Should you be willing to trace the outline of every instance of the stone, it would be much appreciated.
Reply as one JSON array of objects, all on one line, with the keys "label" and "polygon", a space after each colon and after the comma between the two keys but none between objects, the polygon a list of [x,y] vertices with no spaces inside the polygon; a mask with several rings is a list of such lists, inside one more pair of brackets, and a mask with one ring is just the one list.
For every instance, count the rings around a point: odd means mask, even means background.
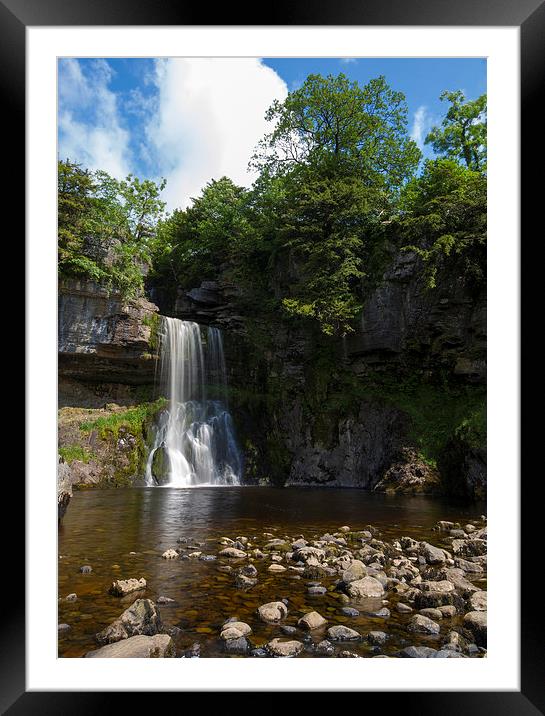
[{"label": "stone", "polygon": [[471,611],[487,611],[487,591],[479,591],[474,593],[470,596],[468,601]]},{"label": "stone", "polygon": [[132,592],[144,590],[146,587],[146,581],[143,577],[139,579],[132,578],[125,580],[117,580],[113,582],[109,590],[110,594],[121,597]]},{"label": "stone", "polygon": [[292,635],[296,633],[297,633],[297,631],[296,627],[289,625],[283,625],[279,628],[283,634],[291,636]]},{"label": "stone", "polygon": [[153,636],[138,635],[115,643],[109,644],[97,650],[91,651],[85,654],[85,658],[173,658],[176,656],[174,643],[171,637],[165,634],[158,634]]},{"label": "stone", "polygon": [[250,655],[251,657],[258,658],[263,658],[268,656],[268,653],[266,649],[262,648],[256,648],[251,650]]},{"label": "stone", "polygon": [[469,561],[462,558],[455,558],[454,563],[455,567],[461,569],[466,572],[478,574],[483,573],[483,569],[481,565],[475,562]]},{"label": "stone", "polygon": [[352,607],[342,607],[340,611],[346,616],[355,617],[359,616],[360,614],[359,610],[356,609]]},{"label": "stone", "polygon": [[380,597],[384,594],[384,589],[382,584],[378,580],[373,577],[367,576],[362,579],[354,581],[347,585],[346,591],[350,597],[355,598]]},{"label": "stone", "polygon": [[311,596],[321,596],[327,593],[327,588],[323,586],[311,586],[307,588],[307,593]]},{"label": "stone", "polygon": [[328,639],[332,641],[347,641],[358,640],[362,638],[360,633],[355,630],[350,628],[343,625],[336,625],[331,627],[327,631]]},{"label": "stone", "polygon": [[345,533],[350,532],[350,527],[348,526],[343,526],[339,528],[339,531]]},{"label": "stone", "polygon": [[276,638],[266,644],[266,648],[273,657],[282,657],[289,658],[296,657],[303,650],[304,646],[302,643],[296,640],[285,641]]},{"label": "stone", "polygon": [[219,637],[224,641],[228,641],[232,639],[236,639],[247,636],[252,633],[252,629],[247,623],[238,621],[227,622],[223,627]]},{"label": "stone", "polygon": [[240,637],[238,638],[230,639],[224,642],[224,647],[227,652],[239,654],[246,654],[250,649],[250,645],[248,641],[245,637]]},{"label": "stone", "polygon": [[268,567],[268,571],[276,573],[286,572],[286,567],[283,566],[275,563],[273,563]]},{"label": "stone", "polygon": [[404,648],[399,652],[399,656],[403,658],[427,658],[434,657],[437,652],[437,650],[430,647],[420,646],[410,646],[405,648]]},{"label": "stone", "polygon": [[297,625],[302,628],[310,630],[316,629],[324,626],[328,621],[323,617],[316,611],[313,611],[306,614],[298,620]]},{"label": "stone", "polygon": [[458,652],[448,649],[441,649],[431,656],[431,658],[468,658],[462,654]]},{"label": "stone", "polygon": [[243,559],[247,557],[247,553],[245,551],[232,547],[227,547],[219,552],[219,556],[231,559]]},{"label": "stone", "polygon": [[257,584],[258,580],[257,579],[248,577],[242,574],[238,574],[235,578],[235,586],[240,589],[249,589],[253,587]]},{"label": "stone", "polygon": [[317,644],[316,649],[316,654],[331,656],[335,650],[333,644],[327,640],[323,640]]},{"label": "stone", "polygon": [[261,621],[270,623],[279,622],[287,616],[288,612],[287,606],[281,601],[271,602],[260,606],[257,610],[258,615]]},{"label": "stone", "polygon": [[169,549],[162,554],[162,558],[167,560],[172,559],[177,559],[179,555],[178,554],[174,549]]},{"label": "stone", "polygon": [[77,594],[75,593],[70,593],[65,597],[65,601],[69,602],[73,602],[77,600]]},{"label": "stone", "polygon": [[438,608],[424,608],[419,611],[421,615],[433,620],[440,620],[444,617],[442,611]]},{"label": "stone", "polygon": [[388,638],[388,636],[385,632],[381,631],[372,631],[367,634],[367,639],[369,643],[377,646],[381,646],[384,645]]},{"label": "stone", "polygon": [[152,636],[161,632],[163,627],[160,614],[155,605],[150,599],[137,599],[131,606],[122,613],[120,617],[113,622],[101,632],[97,633],[95,637],[97,642],[102,645],[112,643],[138,635]]},{"label": "stone", "polygon": [[342,579],[345,584],[349,584],[355,581],[363,579],[367,574],[367,569],[365,565],[359,560],[353,560],[349,568],[342,572]]},{"label": "stone", "polygon": [[445,605],[437,607],[437,610],[441,613],[444,618],[450,618],[455,616],[457,612],[456,607],[453,605]]},{"label": "stone", "polygon": [[465,627],[472,633],[476,643],[479,646],[486,647],[487,643],[487,611],[473,611],[466,614],[463,621]]},{"label": "stone", "polygon": [[92,572],[92,567],[89,565],[85,565],[81,566],[79,571],[84,574],[87,574]]},{"label": "stone", "polygon": [[369,611],[365,613],[370,616],[380,618],[388,618],[392,615],[389,609],[385,607],[384,607],[374,611]]},{"label": "stone", "polygon": [[447,558],[446,554],[443,550],[432,545],[426,542],[422,542],[420,546],[422,555],[425,557],[427,563],[432,564],[441,564],[445,562]]},{"label": "stone", "polygon": [[239,574],[241,574],[247,577],[255,577],[258,575],[258,571],[254,565],[250,564],[246,564],[239,570]]},{"label": "stone", "polygon": [[411,632],[425,634],[434,635],[440,633],[440,625],[427,617],[418,614],[413,616],[408,623],[407,630]]},{"label": "stone", "polygon": [[396,605],[396,610],[400,613],[409,613],[413,611],[413,608],[399,601]]},{"label": "stone", "polygon": [[157,600],[157,604],[161,605],[165,605],[172,604],[176,603],[176,600],[173,599],[165,596],[160,596]]},{"label": "stone", "polygon": [[58,624],[58,633],[64,633],[70,630],[71,629],[70,625],[69,625],[65,623],[61,623],[63,624]]}]

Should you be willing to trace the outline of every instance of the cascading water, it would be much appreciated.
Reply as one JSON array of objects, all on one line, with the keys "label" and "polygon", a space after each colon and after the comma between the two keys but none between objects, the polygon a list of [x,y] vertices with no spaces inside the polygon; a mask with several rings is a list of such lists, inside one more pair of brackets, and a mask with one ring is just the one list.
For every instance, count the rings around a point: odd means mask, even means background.
[{"label": "cascading water", "polygon": [[160,362],[161,388],[168,400],[168,407],[160,413],[156,424],[153,443],[146,465],[146,484],[150,486],[160,485],[175,487],[185,487],[211,485],[240,485],[242,462],[237,445],[232,421],[227,404],[227,380],[221,330],[208,326],[204,347],[200,327],[197,323],[164,317],[161,324],[160,339]]}]

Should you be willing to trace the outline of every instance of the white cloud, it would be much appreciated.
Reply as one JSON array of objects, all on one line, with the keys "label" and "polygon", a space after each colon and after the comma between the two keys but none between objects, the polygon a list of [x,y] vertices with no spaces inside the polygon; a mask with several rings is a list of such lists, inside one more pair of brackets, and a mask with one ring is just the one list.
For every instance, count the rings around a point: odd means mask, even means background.
[{"label": "white cloud", "polygon": [[340,61],[343,64],[349,64],[356,63],[359,61],[355,58],[351,57],[347,57],[345,58],[341,58]]},{"label": "white cloud", "polygon": [[414,114],[413,124],[410,136],[418,145],[422,150],[425,138],[432,126],[433,119],[429,114],[426,106],[423,105],[418,107]]},{"label": "white cloud", "polygon": [[226,175],[238,184],[249,187],[256,175],[248,171],[248,162],[258,142],[271,128],[264,118],[265,112],[274,99],[283,100],[287,95],[287,86],[277,74],[258,59],[246,58],[173,58],[164,60],[157,60],[155,81],[158,89],[158,99],[155,114],[150,117],[146,132],[157,167],[157,174],[168,179],[164,195],[170,209],[188,206],[191,198],[197,196],[208,181]]},{"label": "white cloud", "polygon": [[87,65],[84,72],[80,63],[74,59],[65,59],[59,63],[59,141],[58,148],[60,158],[69,158],[79,162],[89,169],[102,169],[119,178],[124,176],[130,171],[129,144],[129,133],[121,124],[116,94],[109,89],[109,84],[112,78],[112,71],[105,60],[97,60]]}]

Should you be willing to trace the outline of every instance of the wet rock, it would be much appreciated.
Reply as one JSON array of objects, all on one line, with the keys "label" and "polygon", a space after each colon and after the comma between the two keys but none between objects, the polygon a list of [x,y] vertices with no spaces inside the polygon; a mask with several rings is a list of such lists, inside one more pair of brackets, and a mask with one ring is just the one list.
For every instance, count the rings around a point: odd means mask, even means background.
[{"label": "wet rock", "polygon": [[354,581],[347,585],[346,591],[350,597],[355,598],[380,597],[384,594],[384,589],[382,584],[378,580],[373,577],[367,576],[362,579]]},{"label": "wet rock", "polygon": [[343,625],[336,625],[331,627],[327,631],[328,639],[332,641],[347,641],[358,640],[362,638],[360,633],[355,630],[350,628]]},{"label": "wet rock", "polygon": [[317,644],[316,649],[316,653],[322,655],[331,656],[335,650],[333,644],[327,640],[323,640]]},{"label": "wet rock", "polygon": [[245,551],[238,549],[234,547],[227,547],[219,552],[219,556],[222,557],[232,559],[243,559],[247,557],[247,553]]},{"label": "wet rock", "polygon": [[244,637],[238,637],[240,638],[230,639],[224,642],[224,650],[230,653],[241,654],[245,654],[250,651],[250,644],[248,640]]},{"label": "wet rock", "polygon": [[359,610],[356,609],[352,607],[342,607],[340,611],[346,616],[355,617],[359,616],[360,614]]},{"label": "wet rock", "polygon": [[199,556],[199,560],[202,561],[214,561],[218,558],[214,555],[208,554],[202,554]]},{"label": "wet rock", "polygon": [[429,647],[421,646],[410,646],[402,649],[398,654],[401,658],[427,658],[434,657],[438,650]]},{"label": "wet rock", "polygon": [[316,629],[324,626],[328,621],[323,617],[316,611],[313,611],[306,614],[299,619],[297,623],[299,627],[310,630]]},{"label": "wet rock", "polygon": [[199,643],[195,642],[189,649],[184,652],[184,657],[187,658],[199,658],[200,656],[201,647]]},{"label": "wet rock", "polygon": [[406,630],[416,633],[435,635],[440,633],[440,625],[427,617],[418,614],[413,616],[410,620]]},{"label": "wet rock", "polygon": [[311,586],[307,588],[307,593],[312,596],[321,596],[327,593],[327,588],[323,586]]},{"label": "wet rock", "polygon": [[359,560],[353,560],[349,568],[342,572],[342,579],[345,584],[349,584],[355,581],[363,579],[367,574],[367,569],[365,565]]},{"label": "wet rock", "polygon": [[396,606],[396,610],[400,613],[409,613],[413,611],[413,608],[406,604],[401,602],[398,602]]},{"label": "wet rock", "polygon": [[447,649],[442,649],[433,654],[431,658],[466,658],[465,655],[455,651]]},{"label": "wet rock", "polygon": [[277,573],[285,572],[287,568],[279,564],[273,563],[268,567],[268,571],[272,572]]},{"label": "wet rock", "polygon": [[384,607],[374,611],[369,611],[365,613],[368,615],[374,617],[386,619],[390,617],[391,613],[389,609],[385,607]]},{"label": "wet rock", "polygon": [[75,593],[70,593],[65,597],[65,601],[69,602],[73,602],[77,600],[77,594]]},{"label": "wet rock", "polygon": [[248,577],[242,574],[238,574],[235,579],[235,586],[239,589],[250,589],[258,583],[258,579]]},{"label": "wet rock", "polygon": [[425,558],[427,563],[432,564],[441,564],[445,562],[447,558],[445,551],[430,544],[426,542],[422,542],[420,546],[422,556]]},{"label": "wet rock", "polygon": [[465,627],[472,633],[477,645],[480,646],[486,647],[487,643],[487,611],[472,611],[465,615],[463,622]]},{"label": "wet rock", "polygon": [[357,653],[346,650],[342,650],[337,656],[339,658],[361,658]]},{"label": "wet rock", "polygon": [[232,639],[237,639],[241,637],[246,637],[252,633],[252,629],[247,623],[239,621],[229,621],[223,625],[220,635],[220,638],[224,641],[228,641]]},{"label": "wet rock", "polygon": [[160,596],[157,600],[157,604],[161,605],[165,605],[172,604],[176,603],[176,600],[173,599],[165,596]]},{"label": "wet rock", "polygon": [[258,615],[261,621],[270,623],[279,622],[287,616],[288,612],[287,606],[281,601],[271,602],[260,606],[257,610]]},{"label": "wet rock", "polygon": [[479,591],[474,593],[470,596],[468,601],[471,611],[487,611],[487,591]]},{"label": "wet rock", "polygon": [[254,565],[250,564],[246,564],[239,570],[239,574],[241,574],[247,577],[255,577],[258,575],[258,571]]},{"label": "wet rock", "polygon": [[421,615],[433,620],[440,620],[444,617],[442,611],[438,608],[425,608],[420,610]]},{"label": "wet rock", "polygon": [[171,637],[165,634],[159,634],[152,636],[139,635],[131,637],[115,643],[109,644],[97,650],[89,652],[85,654],[85,658],[173,658],[176,656],[174,643]]},{"label": "wet rock", "polygon": [[296,640],[285,641],[276,638],[266,644],[266,648],[273,657],[283,657],[290,658],[295,657],[303,650],[304,646],[302,643]]},{"label": "wet rock", "polygon": [[455,556],[462,557],[469,557],[485,555],[487,551],[487,544],[486,540],[480,539],[475,539],[473,534],[470,539],[466,539],[462,540],[458,539],[454,539],[452,543],[452,549]]},{"label": "wet rock", "polygon": [[115,596],[124,596],[132,592],[143,590],[146,588],[146,581],[143,577],[139,579],[131,578],[126,580],[117,580],[113,582],[109,590],[109,593]]},{"label": "wet rock", "polygon": [[282,625],[280,628],[281,632],[286,635],[290,636],[296,633],[297,633],[297,629],[293,626],[289,625]]},{"label": "wet rock", "polygon": [[163,559],[169,560],[172,559],[177,559],[179,555],[178,554],[174,549],[170,549],[166,551],[161,555]]},{"label": "wet rock", "polygon": [[95,636],[97,643],[102,645],[112,643],[138,635],[152,636],[161,632],[163,627],[161,620],[160,614],[155,605],[150,599],[137,599],[129,608],[122,613],[120,617]]},{"label": "wet rock", "polygon": [[70,625],[69,625],[65,623],[61,623],[63,624],[58,624],[58,633],[65,633],[71,629]]},{"label": "wet rock", "polygon": [[79,571],[84,574],[87,574],[92,572],[92,567],[89,565],[85,565],[81,566]]},{"label": "wet rock", "polygon": [[455,606],[453,605],[444,605],[438,607],[437,610],[441,613],[444,618],[450,618],[456,615],[457,611]]},{"label": "wet rock", "polygon": [[250,655],[251,657],[258,658],[263,658],[268,656],[269,655],[266,649],[262,648],[256,648],[251,650]]},{"label": "wet rock", "polygon": [[350,532],[350,527],[348,526],[343,526],[339,528],[339,531],[345,533]]},{"label": "wet rock", "polygon": [[367,638],[368,642],[373,645],[380,646],[384,645],[388,639],[388,635],[382,631],[372,631],[368,633]]}]

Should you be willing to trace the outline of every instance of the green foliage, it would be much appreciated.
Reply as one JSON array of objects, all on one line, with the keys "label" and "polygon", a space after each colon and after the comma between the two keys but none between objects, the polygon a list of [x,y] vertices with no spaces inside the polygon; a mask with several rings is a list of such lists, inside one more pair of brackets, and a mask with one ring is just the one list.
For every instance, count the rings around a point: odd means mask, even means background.
[{"label": "green foliage", "polygon": [[163,214],[164,204],[160,199],[160,194],[165,185],[164,180],[157,184],[150,180],[141,180],[131,174],[124,180],[117,180],[102,171],[90,172],[69,160],[58,162],[58,262],[60,275],[87,278],[120,291],[128,298],[142,292],[144,269],[151,262],[151,251],[157,222]]},{"label": "green foliage", "polygon": [[440,99],[450,101],[450,106],[440,127],[434,127],[426,138],[425,143],[430,144],[437,153],[443,154],[449,158],[464,161],[467,168],[476,171],[486,171],[487,151],[487,97],[485,93],[474,101],[466,100],[464,93],[460,90],[452,92],[445,91],[440,95]]},{"label": "green foliage", "polygon": [[87,448],[80,445],[66,445],[68,446],[59,447],[58,452],[61,457],[68,463],[70,463],[75,460],[81,461],[87,463],[94,458],[93,453]]},{"label": "green foliage", "polygon": [[442,268],[454,260],[461,261],[464,273],[476,286],[483,285],[486,273],[486,179],[484,175],[466,168],[449,159],[426,161],[422,175],[410,181],[403,191],[400,206],[402,212],[399,219],[401,234],[406,244],[404,248],[415,252],[423,259],[428,287],[434,289]]},{"label": "green foliage", "polygon": [[166,399],[160,398],[152,403],[143,403],[125,410],[112,413],[106,416],[98,418],[90,422],[82,422],[80,425],[80,431],[87,433],[96,430],[101,438],[106,438],[110,435],[117,438],[120,428],[124,428],[135,435],[141,434],[145,423],[154,417],[156,413],[166,405]]}]

